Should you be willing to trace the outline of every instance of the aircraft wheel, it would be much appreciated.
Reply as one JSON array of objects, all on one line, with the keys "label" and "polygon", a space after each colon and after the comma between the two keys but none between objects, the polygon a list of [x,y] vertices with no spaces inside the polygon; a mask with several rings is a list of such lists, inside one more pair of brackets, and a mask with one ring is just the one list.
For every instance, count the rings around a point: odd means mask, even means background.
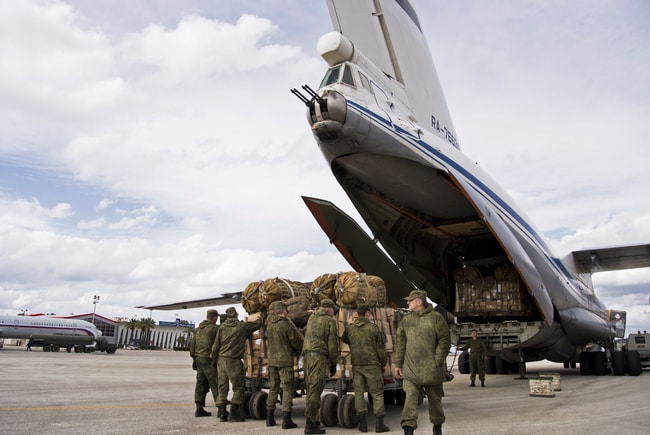
[{"label": "aircraft wheel", "polygon": [[580,374],[584,376],[589,376],[594,374],[594,361],[593,352],[584,351],[580,353]]},{"label": "aircraft wheel", "polygon": [[637,376],[641,375],[642,371],[642,367],[640,355],[638,351],[628,351],[627,352],[628,372],[630,376]]},{"label": "aircraft wheel", "polygon": [[486,374],[496,374],[495,360],[495,356],[489,356],[488,358],[484,360],[484,369]]},{"label": "aircraft wheel", "polygon": [[75,346],[74,351],[75,349],[75,353],[82,353],[84,349],[83,350],[83,346]]},{"label": "aircraft wheel", "polygon": [[107,347],[106,353],[109,354],[114,354],[116,352],[116,348],[114,347],[109,347],[108,349]]},{"label": "aircraft wheel", "polygon": [[323,423],[326,427],[331,427],[335,426],[339,423],[337,412],[338,404],[339,400],[337,395],[333,393],[329,393],[322,397],[321,401],[320,414],[321,419]]},{"label": "aircraft wheel", "polygon": [[56,344],[55,344],[53,345],[52,346],[52,352],[59,352],[60,350],[60,346]]},{"label": "aircraft wheel", "polygon": [[260,390],[253,393],[250,400],[249,409],[251,417],[258,420],[264,420],[266,417],[266,402],[268,395],[266,392]]},{"label": "aircraft wheel", "polygon": [[568,362],[563,362],[563,367],[566,369],[570,368],[570,363]]},{"label": "aircraft wheel", "polygon": [[251,398],[253,393],[249,391],[244,392],[244,396],[242,408],[242,414],[244,418],[248,419],[252,418],[251,415],[250,408],[251,402]]},{"label": "aircraft wheel", "polygon": [[624,352],[620,351],[616,351],[612,353],[612,362],[613,374],[616,376],[624,376],[626,371],[625,368],[626,360],[626,356]]},{"label": "aircraft wheel", "polygon": [[496,374],[501,375],[508,374],[509,372],[509,363],[502,358],[498,356],[495,357],[495,362]]},{"label": "aircraft wheel", "polygon": [[575,361],[571,361],[570,364],[570,368],[571,368],[575,369],[577,365],[577,362]]},{"label": "aircraft wheel", "polygon": [[469,360],[469,353],[465,351],[466,352],[462,352],[459,358],[458,363],[458,369],[461,374],[468,374],[470,373]]},{"label": "aircraft wheel", "polygon": [[395,404],[395,391],[393,390],[384,390],[384,401],[385,405],[391,405]]},{"label": "aircraft wheel", "polygon": [[404,390],[400,388],[395,390],[395,400],[397,405],[399,406],[403,406],[405,402],[405,394]]},{"label": "aircraft wheel", "polygon": [[597,376],[604,376],[606,373],[606,360],[604,352],[593,352],[594,366],[594,374]]},{"label": "aircraft wheel", "polygon": [[43,351],[46,352],[50,352],[52,350],[51,345],[47,344],[43,346]]},{"label": "aircraft wheel", "polygon": [[354,406],[354,402],[355,398],[353,394],[347,394],[340,399],[338,406],[338,419],[341,425],[345,428],[353,428],[357,426],[359,421],[356,415]]}]

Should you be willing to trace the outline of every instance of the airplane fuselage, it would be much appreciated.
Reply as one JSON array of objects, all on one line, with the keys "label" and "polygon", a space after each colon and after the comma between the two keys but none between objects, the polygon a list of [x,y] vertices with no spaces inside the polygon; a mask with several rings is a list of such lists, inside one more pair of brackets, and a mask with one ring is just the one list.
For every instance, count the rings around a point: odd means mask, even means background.
[{"label": "airplane fuselage", "polygon": [[0,338],[29,338],[32,334],[61,335],[89,336],[96,338],[101,336],[101,332],[92,324],[86,321],[74,319],[66,319],[43,316],[20,316],[0,315]]},{"label": "airplane fuselage", "polygon": [[[460,151],[457,139],[445,126],[441,126],[435,113],[425,120],[415,118],[405,102],[401,85],[380,72],[357,50],[348,50],[346,55],[330,57],[330,68],[309,106],[308,117],[317,143],[335,175],[377,240],[409,279],[417,286],[426,290],[434,301],[458,318],[457,339],[469,333],[462,323],[481,324],[490,329],[500,329],[498,342],[491,347],[514,351],[519,348],[536,349],[535,356],[560,361],[576,360],[578,352],[585,343],[611,341],[617,332],[609,313],[591,290],[589,279],[573,273],[552,251],[543,238],[512,200],[490,177]],[[523,304],[516,310],[503,309],[504,302],[488,294],[484,306],[468,310],[462,295],[463,284],[453,275],[471,268],[491,273],[504,265],[515,266],[522,288],[521,299],[530,298],[530,306]],[[394,298],[407,289],[392,289]],[[478,292],[481,286],[472,282],[471,288]],[[498,282],[491,290],[500,293]]]}]

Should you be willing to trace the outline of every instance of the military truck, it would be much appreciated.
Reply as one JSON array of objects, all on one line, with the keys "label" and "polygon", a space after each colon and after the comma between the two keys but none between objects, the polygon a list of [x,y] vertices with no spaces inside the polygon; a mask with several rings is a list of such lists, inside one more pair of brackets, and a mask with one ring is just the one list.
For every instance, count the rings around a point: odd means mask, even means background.
[{"label": "military truck", "polygon": [[44,352],[59,352],[63,347],[67,352],[84,353],[89,353],[95,351],[105,352],[109,354],[115,353],[117,348],[116,345],[109,343],[107,339],[101,336],[96,338],[91,336],[72,335],[36,334],[32,334],[29,339],[32,347],[42,347]]}]

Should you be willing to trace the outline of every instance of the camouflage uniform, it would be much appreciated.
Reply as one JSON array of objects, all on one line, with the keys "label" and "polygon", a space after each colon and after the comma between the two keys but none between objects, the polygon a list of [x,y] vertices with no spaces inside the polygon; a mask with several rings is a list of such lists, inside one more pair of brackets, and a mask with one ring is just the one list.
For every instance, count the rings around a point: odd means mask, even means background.
[{"label": "camouflage uniform", "polygon": [[219,326],[207,320],[203,320],[199,325],[190,344],[190,356],[193,358],[196,369],[196,383],[194,397],[195,402],[200,402],[204,404],[207,393],[211,390],[215,405],[217,401],[217,372],[215,367],[213,367],[211,357],[211,351]]},{"label": "camouflage uniform", "polygon": [[470,379],[473,385],[478,372],[480,382],[485,380],[484,361],[485,354],[487,349],[484,340],[478,338],[476,339],[470,338],[467,344],[462,349],[463,352],[469,350],[470,353],[469,364],[471,372]]},{"label": "camouflage uniform", "polygon": [[265,319],[262,315],[260,318],[253,322],[242,322],[236,318],[229,318],[219,328],[212,350],[212,354],[213,358],[218,358],[218,396],[216,405],[219,407],[227,405],[227,398],[229,390],[229,381],[233,386],[233,395],[231,400],[233,405],[242,405],[243,401],[245,381],[245,377],[242,359],[244,355],[246,340],[252,333],[261,328]]},{"label": "camouflage uniform", "polygon": [[336,364],[338,352],[338,339],[335,320],[325,308],[319,308],[310,317],[308,321],[303,348],[306,392],[305,416],[312,422],[319,421],[320,396],[324,388],[328,372],[328,368]]},{"label": "camouflage uniform", "polygon": [[429,405],[429,420],[435,425],[441,425],[445,420],[441,399],[447,356],[451,345],[449,329],[443,317],[429,306],[422,311],[413,311],[407,314],[401,321],[397,330],[397,346],[395,354],[395,366],[403,370],[403,388],[406,394],[401,420],[401,426],[417,428],[418,402],[422,387],[426,392]]},{"label": "camouflage uniform", "polygon": [[293,395],[295,391],[294,382],[294,374],[293,367],[295,354],[301,351],[304,339],[294,324],[290,322],[287,318],[273,315],[267,329],[268,357],[269,383],[269,392],[267,400],[267,410],[275,410],[281,383],[283,393],[282,398],[282,408],[283,412],[291,412]]},{"label": "camouflage uniform", "polygon": [[386,366],[387,358],[385,344],[385,338],[376,325],[367,318],[358,316],[351,325],[347,326],[341,339],[350,345],[351,357],[353,372],[353,385],[355,396],[355,411],[357,415],[367,414],[367,405],[364,399],[364,393],[367,388],[373,399],[373,408],[375,416],[385,415],[382,367]]}]

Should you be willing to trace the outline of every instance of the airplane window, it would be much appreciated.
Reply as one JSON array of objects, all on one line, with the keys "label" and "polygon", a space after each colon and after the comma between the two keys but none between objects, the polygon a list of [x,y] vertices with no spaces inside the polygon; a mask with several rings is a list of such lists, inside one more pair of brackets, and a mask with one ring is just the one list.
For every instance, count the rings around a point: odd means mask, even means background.
[{"label": "airplane window", "polygon": [[348,66],[348,68],[344,68],[344,70],[342,76],[342,82],[351,86],[354,86],[354,83],[351,70]]},{"label": "airplane window", "polygon": [[340,74],[341,66],[340,64],[329,69],[328,70],[325,75],[320,85],[320,87],[322,87],[330,85],[334,83],[338,82]]},{"label": "airplane window", "polygon": [[363,74],[364,73],[359,72],[359,75],[362,86],[371,92],[372,92],[368,78]]},{"label": "airplane window", "polygon": [[638,336],[638,334],[635,338],[635,343],[638,344],[645,344],[645,336]]}]

